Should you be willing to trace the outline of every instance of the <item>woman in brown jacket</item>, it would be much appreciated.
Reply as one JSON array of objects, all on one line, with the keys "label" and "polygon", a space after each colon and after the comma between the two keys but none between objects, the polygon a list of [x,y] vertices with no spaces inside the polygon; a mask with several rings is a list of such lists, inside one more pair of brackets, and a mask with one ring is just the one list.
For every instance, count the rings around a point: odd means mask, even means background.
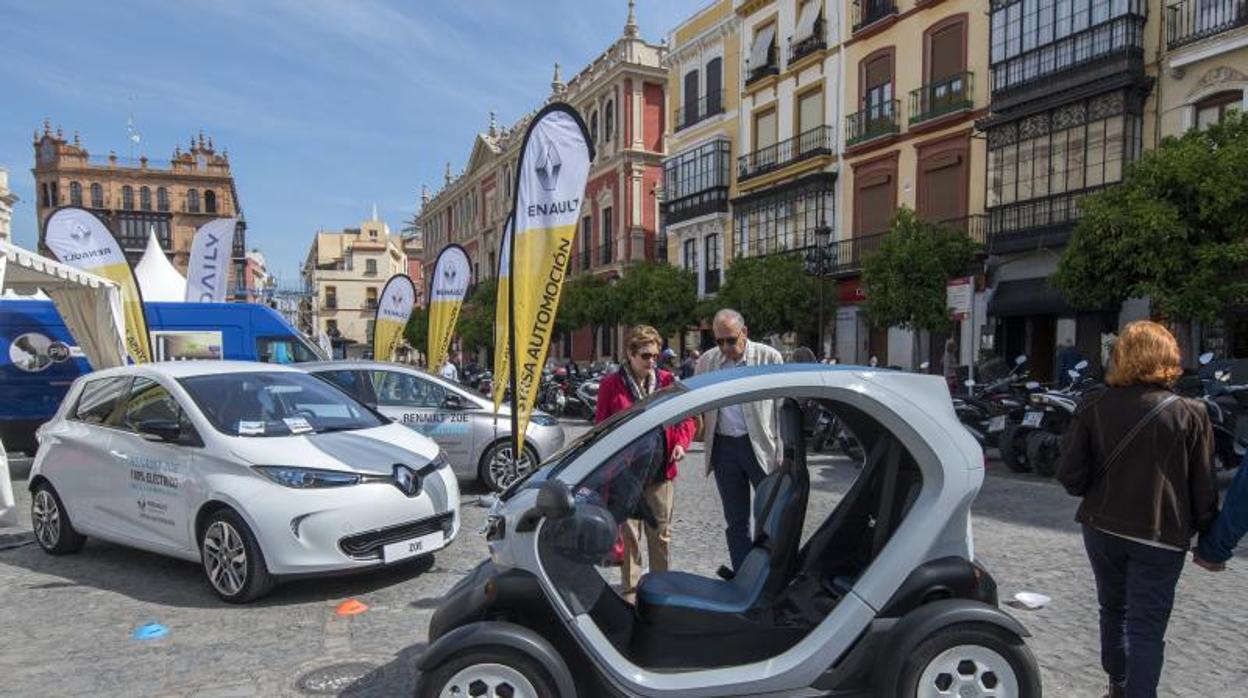
[{"label": "woman in brown jacket", "polygon": [[1057,476],[1070,494],[1083,497],[1075,519],[1082,523],[1085,546],[1095,576],[1100,613],[1101,661],[1110,681],[1109,697],[1155,697],[1164,657],[1164,636],[1174,599],[1175,590],[1193,534],[1206,529],[1217,513],[1217,497],[1211,463],[1213,438],[1210,420],[1200,403],[1175,396],[1169,389],[1181,373],[1179,348],[1167,329],[1152,321],[1129,323],[1114,346],[1112,368],[1107,377],[1108,388],[1084,398],[1062,442],[1062,459]]}]

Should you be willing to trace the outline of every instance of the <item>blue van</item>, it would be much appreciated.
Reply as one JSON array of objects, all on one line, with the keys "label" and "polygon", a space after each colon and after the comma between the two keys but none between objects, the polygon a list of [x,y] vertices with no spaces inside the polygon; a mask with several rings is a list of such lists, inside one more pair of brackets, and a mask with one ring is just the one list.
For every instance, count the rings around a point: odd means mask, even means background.
[{"label": "blue van", "polygon": [[[74,379],[92,370],[51,301],[2,299],[0,303],[0,438],[7,450],[32,452],[36,449],[35,429],[53,415]],[[144,304],[156,360],[226,359],[287,363],[323,360],[318,351],[275,310],[262,305],[233,303],[151,303]]]}]

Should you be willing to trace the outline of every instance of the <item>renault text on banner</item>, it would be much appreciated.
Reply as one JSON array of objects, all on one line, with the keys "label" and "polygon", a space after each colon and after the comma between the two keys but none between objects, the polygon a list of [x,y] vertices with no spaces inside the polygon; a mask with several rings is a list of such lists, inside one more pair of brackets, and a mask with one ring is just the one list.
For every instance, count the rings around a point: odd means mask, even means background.
[{"label": "renault text on banner", "polygon": [[220,303],[225,302],[234,236],[239,221],[235,218],[216,218],[199,227],[193,238],[188,264],[185,301],[190,302],[205,302]]},{"label": "renault text on banner", "polygon": [[513,383],[513,432],[518,453],[539,388],[541,372],[553,330],[563,282],[570,260],[590,165],[594,155],[586,127],[577,112],[565,103],[554,102],[546,106],[530,124],[522,147],[514,201],[510,283],[513,323],[511,327],[511,375]]},{"label": "renault text on banner", "polygon": [[433,277],[430,282],[429,303],[429,336],[428,367],[431,372],[436,372],[447,362],[451,341],[461,306],[471,280],[471,267],[466,252],[461,246],[452,244],[447,246],[440,252],[434,265]]},{"label": "renault text on banner", "polygon": [[136,363],[152,362],[149,334],[141,295],[132,270],[113,234],[102,220],[87,210],[75,207],[63,207],[53,212],[45,222],[44,242],[59,261],[109,279],[121,287],[125,325],[125,344],[127,352]]},{"label": "renault text on banner", "polygon": [[393,361],[395,352],[415,303],[415,288],[411,279],[405,274],[395,274],[387,282],[383,288],[377,307],[374,325],[374,359],[380,361]]}]

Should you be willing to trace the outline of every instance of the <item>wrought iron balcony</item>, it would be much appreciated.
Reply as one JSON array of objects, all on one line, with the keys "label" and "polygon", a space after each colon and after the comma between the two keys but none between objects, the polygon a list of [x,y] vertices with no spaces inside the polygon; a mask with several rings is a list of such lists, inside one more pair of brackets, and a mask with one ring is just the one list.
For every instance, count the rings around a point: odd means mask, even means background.
[{"label": "wrought iron balcony", "polygon": [[897,14],[898,10],[895,0],[854,0],[852,14],[852,31],[855,33],[883,18]]},{"label": "wrought iron balcony", "polygon": [[967,234],[975,244],[982,248],[986,246],[988,237],[987,232],[987,214],[974,214],[965,216],[938,221],[940,224],[955,228]]},{"label": "wrought iron balcony", "polygon": [[1248,25],[1248,0],[1182,0],[1166,8],[1167,46],[1169,50],[1174,50],[1183,46],[1234,28]]},{"label": "wrought iron balcony", "polygon": [[713,91],[695,101],[687,102],[676,110],[675,130],[680,131],[710,117],[724,112],[723,96],[722,91]]},{"label": "wrought iron balcony", "polygon": [[747,60],[747,73],[745,83],[746,86],[768,76],[779,74],[779,60],[777,48],[774,41],[768,49],[767,59],[764,65],[758,66],[748,66]]},{"label": "wrought iron balcony", "polygon": [[796,136],[738,157],[738,179],[743,180],[817,155],[829,155],[835,153],[835,134],[832,126],[819,126]]},{"label": "wrought iron balcony", "polygon": [[864,257],[868,254],[878,249],[887,232],[883,232],[857,236],[833,242],[830,249],[830,263],[826,268],[829,275],[843,275],[857,272],[861,270]]},{"label": "wrought iron balcony", "polygon": [[666,223],[670,225],[679,223],[700,216],[712,213],[726,213],[729,209],[729,199],[728,188],[726,184],[664,203],[663,208]]},{"label": "wrought iron balcony", "polygon": [[1126,14],[994,63],[991,68],[992,94],[995,110],[997,101],[1025,92],[1028,99],[1034,98],[1034,91],[1060,91],[1122,72],[1143,74],[1143,47],[1146,18],[1141,14]]},{"label": "wrought iron balcony", "polygon": [[1061,247],[1065,244],[1075,224],[1081,216],[1080,203],[1083,198],[1103,188],[1098,187],[989,208],[987,249],[994,254],[1008,253],[1028,249]]},{"label": "wrought iron balcony", "polygon": [[953,112],[972,109],[973,103],[973,72],[966,71],[926,85],[911,91],[909,122],[912,126]]},{"label": "wrought iron balcony", "polygon": [[827,48],[827,42],[825,34],[825,23],[821,16],[815,21],[812,33],[808,36],[804,37],[797,41],[791,42],[788,51],[788,63],[790,64],[810,54]]},{"label": "wrought iron balcony", "polygon": [[870,105],[865,109],[847,116],[846,141],[846,146],[852,146],[882,137],[897,134],[899,130],[899,115],[900,109],[898,100],[891,100]]}]

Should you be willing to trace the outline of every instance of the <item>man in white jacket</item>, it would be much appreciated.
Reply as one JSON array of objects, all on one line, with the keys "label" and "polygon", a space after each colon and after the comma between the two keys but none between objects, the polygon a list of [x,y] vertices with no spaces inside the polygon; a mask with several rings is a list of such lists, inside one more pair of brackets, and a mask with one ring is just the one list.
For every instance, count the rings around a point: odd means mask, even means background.
[{"label": "man in white jacket", "polygon": [[[733,570],[738,570],[752,544],[750,530],[752,491],[767,473],[775,468],[782,453],[775,400],[766,400],[730,405],[705,414],[703,434],[707,472],[714,472],[726,523],[725,533]],[[737,367],[784,363],[781,354],[772,347],[748,340],[748,329],[741,314],[735,310],[723,309],[714,316],[713,329],[717,346],[701,356],[695,370],[696,374]]]}]

